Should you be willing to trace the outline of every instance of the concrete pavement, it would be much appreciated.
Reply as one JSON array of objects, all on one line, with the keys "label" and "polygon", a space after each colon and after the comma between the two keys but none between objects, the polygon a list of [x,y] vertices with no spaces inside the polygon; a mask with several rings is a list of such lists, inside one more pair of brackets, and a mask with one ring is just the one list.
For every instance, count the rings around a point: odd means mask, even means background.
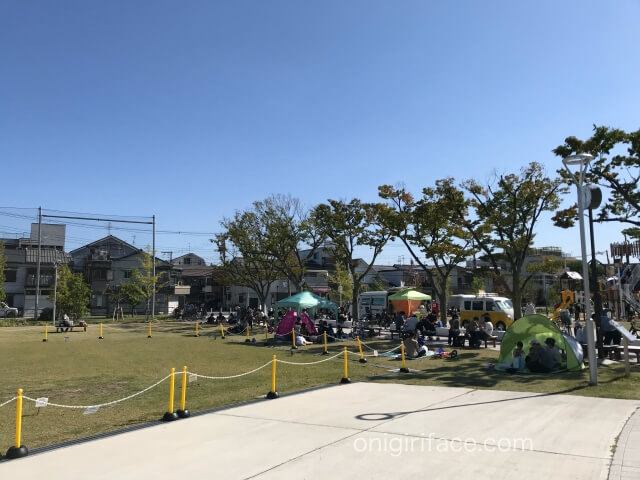
[{"label": "concrete pavement", "polygon": [[[335,386],[234,407],[174,422],[98,439],[0,464],[1,478],[91,479],[188,478],[192,480],[209,478],[246,479],[406,478],[416,475],[432,478],[526,479],[534,476],[547,479],[640,479],[640,415],[634,414],[640,403],[636,401],[484,390],[360,382],[355,384]],[[612,449],[619,435],[614,457]]]}]

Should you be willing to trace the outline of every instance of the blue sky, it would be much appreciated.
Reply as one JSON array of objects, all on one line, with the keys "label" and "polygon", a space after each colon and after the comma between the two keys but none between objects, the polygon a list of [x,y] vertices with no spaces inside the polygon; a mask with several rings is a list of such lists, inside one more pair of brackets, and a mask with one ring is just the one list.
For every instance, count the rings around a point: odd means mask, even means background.
[{"label": "blue sky", "polygon": [[[220,219],[274,193],[292,194],[310,207],[329,198],[376,200],[378,185],[403,183],[414,193],[442,177],[487,181],[493,172],[510,173],[535,160],[545,165],[551,175],[561,163],[550,151],[568,136],[589,137],[593,123],[632,130],[640,127],[639,3],[635,1],[486,1],[187,1],[59,2],[6,0],[0,2],[0,157],[4,179],[0,214],[0,232],[28,230],[29,218],[1,215],[18,211],[3,207],[44,207],[48,209],[116,215],[157,216],[159,231],[218,232]],[[176,256],[190,249],[212,261],[214,257],[207,235],[160,235],[157,251],[172,250]],[[538,231],[536,246],[556,245],[577,256],[580,252],[578,228],[563,232],[545,221]],[[69,250],[107,234],[103,224],[95,228],[69,226]],[[620,239],[619,225],[596,226],[597,251]],[[147,233],[111,230],[117,236],[140,245],[150,243]],[[392,263],[407,252],[396,244],[386,249],[382,261]],[[19,211],[33,217],[34,209]]]}]

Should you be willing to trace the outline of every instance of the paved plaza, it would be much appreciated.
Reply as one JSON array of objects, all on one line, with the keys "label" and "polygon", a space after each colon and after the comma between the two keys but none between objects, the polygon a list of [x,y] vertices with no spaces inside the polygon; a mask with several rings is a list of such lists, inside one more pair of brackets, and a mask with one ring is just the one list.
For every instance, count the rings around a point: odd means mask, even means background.
[{"label": "paved plaza", "polygon": [[160,423],[132,431],[31,455],[25,458],[0,463],[1,478],[91,479],[250,479],[408,478],[451,479],[473,478],[478,479],[619,479],[640,478],[640,417],[634,414],[640,403],[636,401],[484,390],[360,382],[323,388],[224,409],[165,424]]}]

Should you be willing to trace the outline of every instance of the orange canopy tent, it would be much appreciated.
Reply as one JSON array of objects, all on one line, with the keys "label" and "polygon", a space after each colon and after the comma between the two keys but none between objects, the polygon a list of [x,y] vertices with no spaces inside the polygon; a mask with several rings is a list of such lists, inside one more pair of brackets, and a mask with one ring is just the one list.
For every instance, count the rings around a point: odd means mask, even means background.
[{"label": "orange canopy tent", "polygon": [[403,290],[388,297],[392,304],[395,312],[404,312],[409,315],[414,311],[418,309],[422,302],[429,300],[431,300],[431,296],[422,293],[415,290],[407,289],[408,290]]}]

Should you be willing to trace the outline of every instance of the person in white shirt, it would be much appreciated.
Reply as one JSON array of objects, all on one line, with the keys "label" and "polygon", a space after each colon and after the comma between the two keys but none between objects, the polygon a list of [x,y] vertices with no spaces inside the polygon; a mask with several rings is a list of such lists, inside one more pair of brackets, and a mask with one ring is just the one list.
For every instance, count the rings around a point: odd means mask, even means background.
[{"label": "person in white shirt", "polygon": [[531,315],[536,314],[535,305],[530,301],[526,304],[525,309],[525,315]]},{"label": "person in white shirt", "polygon": [[485,316],[483,329],[486,335],[489,337],[493,336],[493,334],[494,328],[489,316]]}]

